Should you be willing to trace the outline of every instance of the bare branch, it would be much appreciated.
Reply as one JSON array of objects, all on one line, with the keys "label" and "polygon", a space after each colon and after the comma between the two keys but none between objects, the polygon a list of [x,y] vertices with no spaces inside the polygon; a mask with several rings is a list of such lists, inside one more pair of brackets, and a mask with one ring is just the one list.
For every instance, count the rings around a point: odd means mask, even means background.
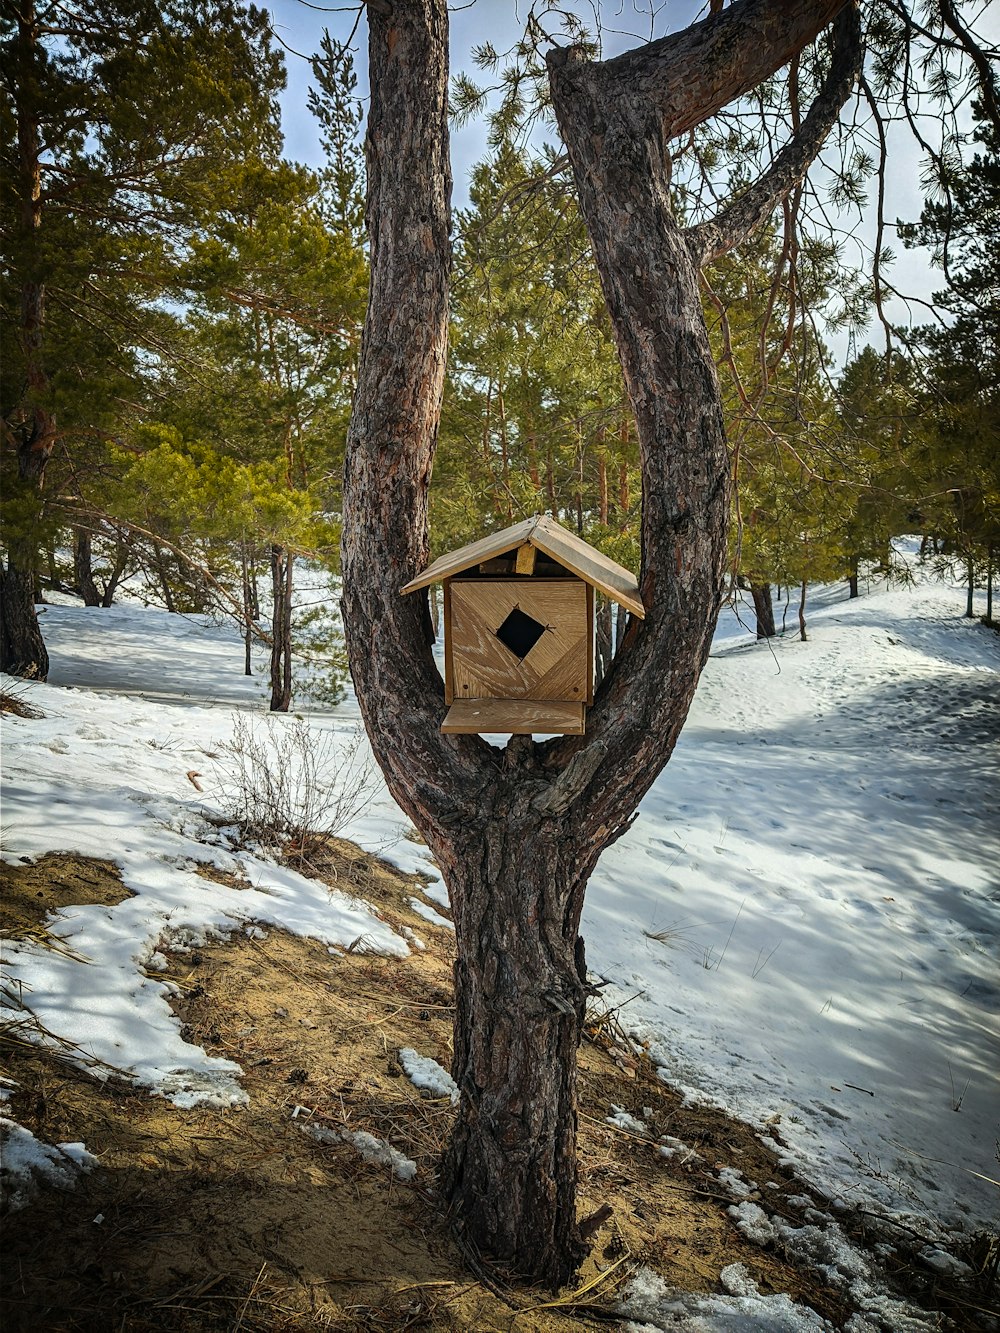
[{"label": "bare branch", "polygon": [[799,183],[814,160],[852,90],[862,68],[861,28],[857,10],[852,5],[841,12],[833,28],[834,49],[830,70],[804,121],[775,159],[771,167],[735,201],[713,218],[688,231],[688,242],[696,264],[707,263],[744,241],[771,213],[777,202]]}]

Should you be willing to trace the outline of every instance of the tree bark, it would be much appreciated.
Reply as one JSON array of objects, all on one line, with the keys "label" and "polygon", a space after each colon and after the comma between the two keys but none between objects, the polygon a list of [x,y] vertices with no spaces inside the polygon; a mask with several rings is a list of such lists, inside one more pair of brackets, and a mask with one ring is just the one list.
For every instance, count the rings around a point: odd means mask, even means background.
[{"label": "tree bark", "polygon": [[965,616],[968,618],[974,618],[974,607],[975,570],[973,558],[967,556],[966,563],[967,595]]},{"label": "tree bark", "polygon": [[[371,101],[367,138],[371,285],[345,469],[342,551],[344,623],[355,687],[372,746],[394,798],[425,836],[449,887],[457,942],[454,1074],[462,1095],[445,1155],[442,1182],[457,1228],[476,1247],[553,1286],[568,1279],[583,1253],[575,1206],[575,1059],[585,996],[584,952],[578,929],[585,885],[602,849],[628,828],[640,800],[668,759],[685,719],[711,639],[722,595],[730,472],[714,365],[702,316],[695,247],[671,214],[665,138],[693,124],[772,71],[814,35],[844,1],[742,0],[694,29],[699,41],[659,44],[654,69],[620,83],[577,53],[555,51],[548,57],[553,102],[573,167],[637,423],[643,494],[641,587],[647,619],[631,622],[588,718],[587,735],[540,744],[514,736],[501,755],[476,736],[442,736],[443,685],[431,655],[428,599],[398,593],[427,560],[427,493],[438,427],[447,348],[450,174],[447,144],[447,7],[442,0],[374,0],[369,4]],[[678,118],[665,116],[659,95],[665,79],[688,110]],[[752,19],[747,40],[739,36],[739,16]]]},{"label": "tree bark", "polygon": [[462,1095],[461,1110],[443,1160],[442,1185],[462,1235],[518,1272],[531,1274],[557,1286],[567,1281],[586,1251],[578,1232],[575,1209],[577,1104],[575,1060],[585,1014],[586,980],[583,943],[577,932],[586,879],[572,853],[567,856],[563,838],[541,825],[531,805],[531,792],[516,771],[509,773],[496,812],[475,838],[458,840],[447,872],[454,902],[458,960],[455,967],[455,1042],[453,1073]]},{"label": "tree bark", "polygon": [[291,627],[294,557],[288,549],[275,544],[271,548],[272,594],[272,636],[270,660],[270,677],[271,691],[270,712],[288,712],[292,696]]},{"label": "tree bark", "polygon": [[800,586],[800,597],[798,611],[798,620],[800,632],[800,639],[803,643],[807,641],[805,610],[807,593],[807,583],[804,579]]},{"label": "tree bark", "polygon": [[750,581],[749,586],[754,607],[756,620],[756,636],[758,640],[775,636],[776,633],[770,584]]},{"label": "tree bark", "polygon": [[[44,83],[40,73],[42,58],[34,4],[27,0],[17,15],[17,34],[13,46],[13,58],[18,67],[15,83],[19,92],[14,107],[18,152],[17,190],[21,202],[16,241],[23,257],[19,337],[23,361],[25,390],[20,404],[5,423],[16,440],[19,483],[24,492],[36,498],[39,511],[45,468],[56,440],[56,421],[49,404],[49,382],[44,359],[45,287],[40,274],[39,239],[42,218],[40,112],[37,102]],[[7,566],[0,587],[0,670],[41,681],[47,678],[49,661],[35,610],[34,587],[38,547],[34,517],[19,534],[8,542]]]},{"label": "tree bark", "polygon": [[93,577],[91,533],[88,529],[76,526],[73,530],[74,575],[78,591],[87,607],[97,607],[101,605],[102,599]]}]

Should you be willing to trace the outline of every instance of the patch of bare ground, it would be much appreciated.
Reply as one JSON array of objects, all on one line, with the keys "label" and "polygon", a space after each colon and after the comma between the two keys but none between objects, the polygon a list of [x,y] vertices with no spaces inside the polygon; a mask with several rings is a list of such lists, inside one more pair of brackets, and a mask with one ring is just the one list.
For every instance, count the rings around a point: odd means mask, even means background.
[{"label": "patch of bare ground", "polygon": [[131,891],[123,885],[117,868],[110,862],[86,859],[65,853],[51,853],[17,867],[0,861],[0,933],[6,936],[23,936],[44,927],[48,915],[64,907],[87,904],[101,904],[112,906],[131,896]]},{"label": "patch of bare ground", "polygon": [[[4,1330],[192,1330],[464,1330],[529,1333],[613,1325],[616,1293],[639,1264],[647,1264],[682,1291],[719,1292],[721,1268],[742,1261],[764,1293],[786,1291],[840,1326],[850,1313],[839,1294],[781,1254],[746,1242],[725,1210],[733,1201],[718,1177],[719,1167],[737,1167],[768,1212],[798,1220],[789,1197],[807,1193],[752,1129],[714,1109],[688,1107],[626,1039],[614,1013],[593,1013],[580,1054],[580,1213],[600,1220],[575,1287],[557,1297],[528,1288],[458,1247],[435,1195],[435,1166],[453,1114],[449,1101],[421,1095],[401,1072],[397,1051],[409,1046],[449,1067],[451,1050],[451,932],[426,921],[408,906],[421,885],[344,842],[311,848],[307,873],[322,874],[336,889],[371,901],[391,925],[408,928],[427,944],[402,961],[364,953],[364,941],[341,953],[276,930],[238,934],[191,952],[169,951],[169,973],[182,997],[175,1006],[189,1040],[241,1064],[250,1106],[240,1110],[180,1109],[114,1078],[102,1083],[64,1059],[15,1039],[3,1040],[5,1073],[17,1082],[9,1114],[47,1142],[83,1141],[102,1163],[70,1192],[49,1191],[5,1223]],[[88,901],[119,901],[124,892],[112,866],[62,857],[4,870],[5,895],[45,912],[65,903],[71,884],[90,885]],[[415,1180],[402,1183],[387,1166],[367,1164],[347,1140],[316,1141],[310,1125],[341,1133],[365,1130],[416,1162]],[[899,1279],[965,1330],[979,1325],[944,1286],[922,1291],[901,1257]],[[644,1121],[649,1132],[629,1132],[606,1122],[614,1106]],[[664,1159],[656,1140],[670,1134],[692,1150]]]}]

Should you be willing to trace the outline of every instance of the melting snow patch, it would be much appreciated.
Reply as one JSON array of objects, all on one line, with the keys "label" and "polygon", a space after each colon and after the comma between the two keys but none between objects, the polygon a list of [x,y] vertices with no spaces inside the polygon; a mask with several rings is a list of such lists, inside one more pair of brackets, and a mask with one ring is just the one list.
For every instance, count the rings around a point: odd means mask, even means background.
[{"label": "melting snow patch", "polygon": [[302,1130],[320,1143],[328,1145],[343,1141],[353,1145],[363,1159],[369,1163],[389,1166],[398,1179],[409,1182],[416,1176],[416,1164],[388,1144],[366,1131],[348,1131],[340,1132],[316,1125],[304,1125]]},{"label": "melting snow patch", "polygon": [[86,1150],[82,1143],[45,1144],[36,1139],[30,1131],[6,1117],[0,1117],[0,1145],[2,1149],[2,1165],[0,1169],[0,1196],[10,1211],[17,1211],[32,1202],[43,1185],[65,1188],[73,1187],[79,1174],[98,1164],[98,1159]]},{"label": "melting snow patch", "polygon": [[747,1183],[740,1172],[736,1168],[724,1167],[718,1173],[718,1181],[734,1198],[745,1199],[749,1198],[756,1186],[753,1182]]},{"label": "melting snow patch", "polygon": [[414,896],[410,896],[407,900],[410,907],[419,915],[431,923],[440,926],[453,930],[453,923],[428,904]]},{"label": "melting snow patch", "polygon": [[872,1333],[875,1329],[889,1333],[918,1333],[937,1328],[937,1320],[929,1314],[885,1294],[883,1278],[872,1263],[852,1245],[836,1222],[831,1221],[825,1226],[811,1225],[796,1227],[776,1218],[769,1218],[758,1205],[745,1200],[727,1210],[742,1235],[760,1245],[777,1244],[791,1260],[808,1265],[831,1287],[845,1294],[860,1312],[849,1324],[852,1333]]},{"label": "melting snow patch", "polygon": [[972,1271],[971,1267],[943,1249],[928,1246],[919,1256],[925,1264],[943,1276],[953,1279],[962,1280],[971,1276]]},{"label": "melting snow patch", "polygon": [[671,1290],[659,1275],[646,1268],[639,1269],[624,1290],[624,1298],[617,1309],[630,1322],[625,1326],[631,1333],[651,1333],[668,1330],[684,1333],[796,1333],[830,1333],[831,1325],[808,1307],[796,1305],[786,1294],[762,1297],[743,1265],[735,1264],[723,1270],[723,1280],[731,1294],[724,1296],[696,1296]]},{"label": "melting snow patch", "polygon": [[681,1140],[669,1135],[665,1135],[660,1139],[659,1154],[663,1157],[668,1159],[679,1156],[682,1165],[697,1163],[704,1159],[692,1148]]},{"label": "melting snow patch", "polygon": [[642,1121],[637,1119],[621,1107],[612,1105],[611,1110],[612,1114],[606,1118],[608,1123],[628,1132],[639,1134],[648,1134],[648,1126]]},{"label": "melting snow patch", "polygon": [[427,1091],[434,1097],[449,1097],[453,1105],[457,1105],[459,1098],[459,1090],[451,1075],[439,1064],[431,1058],[419,1055],[413,1048],[401,1048],[399,1052],[399,1061],[405,1073],[416,1088]]}]

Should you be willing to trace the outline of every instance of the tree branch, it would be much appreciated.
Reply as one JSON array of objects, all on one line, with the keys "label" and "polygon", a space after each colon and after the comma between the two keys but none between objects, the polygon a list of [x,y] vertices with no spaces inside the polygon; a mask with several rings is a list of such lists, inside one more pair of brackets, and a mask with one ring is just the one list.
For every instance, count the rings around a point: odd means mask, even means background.
[{"label": "tree branch", "polygon": [[817,36],[845,6],[848,0],[818,0],[809,4],[791,4],[784,0],[736,0],[727,8],[690,27],[605,62],[589,63],[581,47],[557,48],[546,56],[551,76],[562,67],[567,77],[586,85],[587,96],[615,104],[616,114],[631,121],[633,129],[642,135],[653,129],[652,117],[659,117],[658,130],[665,141],[686,133],[772,75]]},{"label": "tree branch", "polygon": [[769,169],[735,201],[712,218],[688,231],[688,244],[695,262],[700,266],[715,259],[736,245],[743,243],[770,214],[777,203],[802,180],[836,121],[859,76],[863,61],[860,20],[855,5],[850,5],[841,12],[833,26],[834,47],[830,69],[804,121],[787,144],[780,150]]}]

